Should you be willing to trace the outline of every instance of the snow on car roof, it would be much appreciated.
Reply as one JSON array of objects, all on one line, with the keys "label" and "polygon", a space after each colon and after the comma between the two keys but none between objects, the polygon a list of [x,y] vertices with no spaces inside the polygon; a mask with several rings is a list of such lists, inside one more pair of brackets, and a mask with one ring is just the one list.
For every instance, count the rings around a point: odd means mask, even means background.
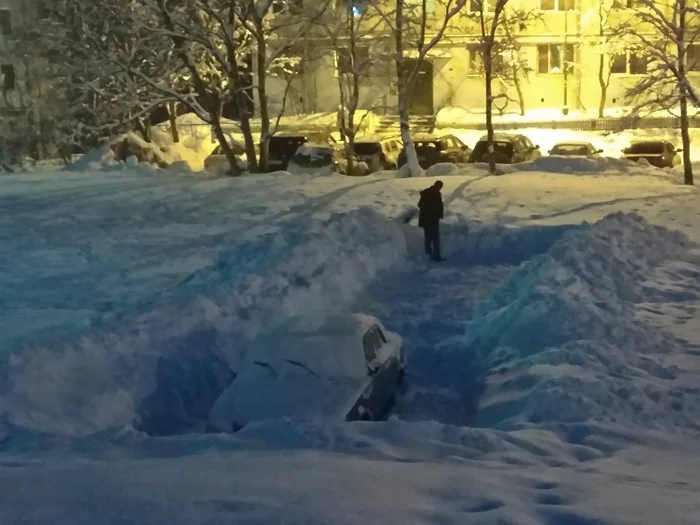
[{"label": "snow on car roof", "polygon": [[367,372],[362,343],[363,334],[372,326],[381,324],[376,318],[360,314],[347,314],[343,315],[295,317],[286,320],[254,341],[246,357],[246,363],[263,362],[272,365],[292,362],[301,363],[321,376],[328,378],[345,377],[365,377]]},{"label": "snow on car roof", "polygon": [[559,146],[587,146],[591,145],[591,143],[586,141],[560,141],[562,142],[557,142],[554,147]]}]

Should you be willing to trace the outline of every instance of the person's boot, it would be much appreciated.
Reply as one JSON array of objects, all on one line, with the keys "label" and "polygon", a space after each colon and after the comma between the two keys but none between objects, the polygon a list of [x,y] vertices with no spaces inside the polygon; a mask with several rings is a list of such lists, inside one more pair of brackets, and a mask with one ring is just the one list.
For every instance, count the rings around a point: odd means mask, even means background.
[{"label": "person's boot", "polygon": [[433,256],[432,255],[431,260],[438,262],[441,262],[447,260],[439,255],[435,255],[437,256]]}]

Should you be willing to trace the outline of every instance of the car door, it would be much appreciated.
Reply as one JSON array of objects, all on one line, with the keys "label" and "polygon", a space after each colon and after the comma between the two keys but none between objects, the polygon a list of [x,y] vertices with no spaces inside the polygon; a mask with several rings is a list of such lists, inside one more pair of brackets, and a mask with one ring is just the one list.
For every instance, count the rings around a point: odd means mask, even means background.
[{"label": "car door", "polygon": [[384,414],[392,402],[398,386],[400,377],[400,364],[396,356],[391,353],[386,336],[378,325],[373,325],[363,336],[362,343],[365,360],[367,364],[370,383],[361,396],[359,404],[363,407],[360,411],[366,414],[365,419],[375,420]]},{"label": "car door", "polygon": [[467,162],[471,151],[469,147],[465,144],[457,137],[452,137],[455,143],[456,149],[456,159],[460,162]]}]

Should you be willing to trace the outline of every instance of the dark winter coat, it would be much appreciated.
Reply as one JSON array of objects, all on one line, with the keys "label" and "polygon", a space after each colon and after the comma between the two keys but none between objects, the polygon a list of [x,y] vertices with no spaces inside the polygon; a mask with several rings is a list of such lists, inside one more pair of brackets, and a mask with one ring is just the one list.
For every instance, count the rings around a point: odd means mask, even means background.
[{"label": "dark winter coat", "polygon": [[419,212],[419,227],[424,228],[438,225],[440,220],[444,218],[444,208],[441,193],[439,189],[433,186],[420,192],[420,199],[418,204]]}]

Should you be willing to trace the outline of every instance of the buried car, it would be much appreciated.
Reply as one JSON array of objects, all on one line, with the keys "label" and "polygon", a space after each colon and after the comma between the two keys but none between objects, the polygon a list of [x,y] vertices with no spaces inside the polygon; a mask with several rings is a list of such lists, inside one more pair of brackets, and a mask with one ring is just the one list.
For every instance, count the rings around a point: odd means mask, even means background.
[{"label": "buried car", "polygon": [[[414,139],[414,145],[419,164],[423,169],[427,169],[437,164],[444,163],[451,163],[455,164],[467,162],[472,150],[454,135],[442,135],[438,136],[430,135],[417,135]],[[398,158],[398,168],[407,163],[405,149],[402,149]]]},{"label": "buried car", "polygon": [[348,173],[348,165],[344,150],[340,150],[340,146],[306,143],[298,148],[296,152],[287,164],[287,170],[291,173],[300,173],[317,172],[336,173],[340,174],[362,176],[367,174],[366,164],[360,162],[356,156],[353,157],[354,162],[353,173]]},{"label": "buried car", "polygon": [[[493,137],[493,141],[494,151],[493,152],[495,163],[500,164],[513,164],[523,162],[531,161],[542,156],[538,146],[534,145],[526,136],[519,134],[496,133]],[[487,136],[483,136],[476,144],[469,160],[470,163],[485,163],[489,162],[490,156]]]},{"label": "buried car", "polygon": [[555,144],[551,150],[548,151],[549,155],[558,156],[575,157],[598,158],[603,151],[602,149],[597,149],[589,142],[560,142]]},{"label": "buried car", "polygon": [[627,148],[622,151],[622,158],[635,162],[644,159],[657,168],[672,168],[682,163],[679,153],[683,151],[680,149],[676,149],[674,145],[667,141],[659,140],[657,141],[642,141],[633,143]]},{"label": "buried car", "polygon": [[376,420],[389,409],[403,377],[405,363],[402,338],[398,334],[386,330],[377,318],[360,314],[347,314],[315,318],[299,317],[290,319],[268,333],[254,340],[236,377],[215,403],[209,415],[209,427],[211,431],[234,432],[252,421],[286,418],[305,419],[321,416],[343,420]]}]

